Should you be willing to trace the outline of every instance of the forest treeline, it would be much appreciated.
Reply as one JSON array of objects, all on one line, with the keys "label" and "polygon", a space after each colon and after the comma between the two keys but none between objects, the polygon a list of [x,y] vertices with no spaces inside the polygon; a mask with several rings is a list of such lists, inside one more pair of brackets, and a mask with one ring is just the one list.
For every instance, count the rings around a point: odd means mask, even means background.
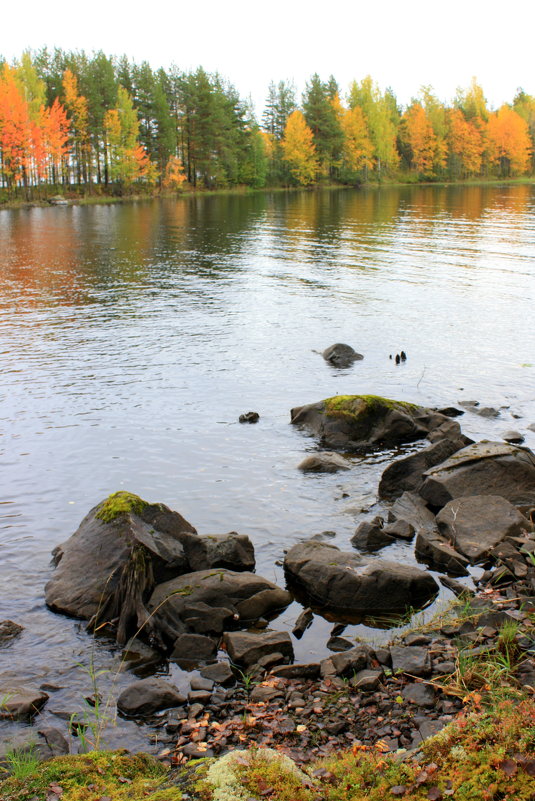
[{"label": "forest treeline", "polygon": [[430,87],[424,87],[405,109],[401,107],[391,89],[381,90],[369,76],[352,84],[344,95],[333,76],[325,82],[315,73],[299,99],[291,82],[270,83],[262,119],[258,120],[250,103],[240,98],[235,88],[221,76],[199,69],[185,73],[176,67],[153,70],[147,62],[136,63],[124,57],[45,49],[26,52],[11,65],[0,58],[0,199],[45,197],[57,191],[121,194],[139,190],[310,185],[324,182],[356,185],[368,181],[401,180],[409,181],[458,180],[474,177],[506,177],[535,174],[535,98],[519,89],[513,100],[496,110],[489,109],[481,86],[473,79],[468,88],[459,90],[450,106],[441,102]]}]

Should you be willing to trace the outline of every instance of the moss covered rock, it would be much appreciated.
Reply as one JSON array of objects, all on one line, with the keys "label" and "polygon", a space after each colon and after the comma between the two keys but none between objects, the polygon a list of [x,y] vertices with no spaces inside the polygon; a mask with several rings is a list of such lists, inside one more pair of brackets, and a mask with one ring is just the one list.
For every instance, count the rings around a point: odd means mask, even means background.
[{"label": "moss covered rock", "polygon": [[339,395],[311,404],[291,409],[291,423],[301,426],[320,438],[322,445],[331,448],[347,450],[363,450],[379,446],[389,447],[421,439],[446,424],[451,427],[451,420],[439,413],[413,404],[373,395]]}]

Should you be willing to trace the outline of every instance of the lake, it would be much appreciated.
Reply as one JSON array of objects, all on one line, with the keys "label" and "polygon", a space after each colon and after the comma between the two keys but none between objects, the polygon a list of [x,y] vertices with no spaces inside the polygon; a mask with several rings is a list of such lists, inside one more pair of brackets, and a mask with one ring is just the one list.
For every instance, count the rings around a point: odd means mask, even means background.
[{"label": "lake", "polygon": [[[289,545],[324,531],[336,532],[331,541],[345,549],[356,526],[374,505],[379,475],[394,455],[389,452],[354,458],[352,471],[336,475],[304,475],[295,467],[317,443],[289,424],[290,408],[338,394],[371,393],[438,407],[473,399],[500,409],[500,417],[488,420],[468,412],[459,420],[467,436],[498,439],[506,429],[518,428],[533,449],[535,433],[526,427],[535,421],[535,336],[532,321],[535,292],[535,186],[416,187],[200,197],[97,206],[0,210],[0,444],[3,468],[0,495],[0,549],[1,615],[25,626],[22,636],[0,652],[0,680],[16,676],[19,683],[56,686],[38,723],[59,726],[91,691],[88,665],[108,671],[100,679],[103,691],[122,689],[133,676],[113,674],[120,652],[86,634],[83,624],[47,611],[42,591],[51,572],[50,551],[72,534],[87,511],[113,491],[124,489],[177,510],[204,535],[238,530],[254,541],[259,574],[284,585],[280,561]],[[324,655],[331,624],[320,618],[295,646],[300,661]],[[347,342],[366,357],[349,369],[335,370],[318,353],[335,342]],[[109,744],[145,747],[150,731],[120,720],[110,733]],[[381,555],[414,562],[411,546],[404,543],[387,548]],[[26,725],[1,723],[0,740],[28,735]],[[295,603],[273,625],[290,631],[301,608]],[[386,634],[356,625],[344,634],[378,639]],[[261,415],[257,425],[240,425],[238,415],[253,409]],[[173,666],[171,675],[179,686],[188,687],[188,676]],[[404,349],[409,359],[398,367],[390,357]]]}]

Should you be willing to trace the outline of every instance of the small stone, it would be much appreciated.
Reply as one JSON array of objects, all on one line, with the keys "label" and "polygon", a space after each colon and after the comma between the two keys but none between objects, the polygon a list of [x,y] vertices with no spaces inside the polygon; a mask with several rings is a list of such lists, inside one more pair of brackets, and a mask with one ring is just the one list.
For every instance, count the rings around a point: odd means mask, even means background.
[{"label": "small stone", "polygon": [[430,642],[430,637],[422,633],[414,632],[409,632],[404,638],[405,645],[409,646],[413,646],[428,645]]},{"label": "small stone", "polygon": [[350,641],[342,637],[330,637],[327,643],[327,648],[332,651],[339,652],[346,651],[354,647],[354,644]]},{"label": "small stone", "polygon": [[192,759],[205,759],[214,757],[214,751],[211,749],[206,747],[199,743],[190,742],[180,748],[181,752]]},{"label": "small stone", "polygon": [[[271,675],[278,677],[289,679],[293,679],[297,678],[302,679],[317,679],[320,675],[320,663],[303,663],[305,664],[282,665],[278,666],[271,670]],[[333,667],[333,674],[334,672],[334,665]]]},{"label": "small stone", "polygon": [[441,663],[433,662],[433,674],[446,675],[452,674],[455,670],[455,663],[450,661],[440,662]]},{"label": "small stone", "polygon": [[204,712],[204,705],[198,702],[191,705],[188,711],[188,718],[189,720],[197,718],[200,714]]},{"label": "small stone", "polygon": [[382,670],[369,670],[365,669],[357,672],[353,678],[350,681],[351,686],[358,690],[371,692],[377,689],[384,674]]},{"label": "small stone", "polygon": [[215,658],[217,651],[217,645],[215,641],[208,637],[198,634],[187,633],[180,635],[175,641],[173,650],[170,656],[171,661],[181,662],[182,661],[196,664]]},{"label": "small stone", "polygon": [[343,470],[349,470],[351,466],[347,459],[334,452],[321,452],[323,453],[311,454],[301,461],[297,468],[303,472],[324,473],[334,473]]},{"label": "small stone", "polygon": [[314,616],[313,611],[309,608],[305,608],[300,614],[297,619],[293,629],[292,633],[298,640],[302,637],[305,631],[309,628],[312,623]]},{"label": "small stone", "polygon": [[250,411],[239,416],[239,423],[250,423],[252,424],[258,422],[260,417],[259,413],[254,411]]},{"label": "small stone", "polygon": [[192,691],[196,691],[201,690],[211,692],[214,686],[214,681],[210,679],[199,676],[194,676],[190,682],[190,686]]},{"label": "small stone", "polygon": [[434,706],[435,700],[435,694],[434,690],[431,686],[421,683],[413,683],[415,684],[410,684],[403,688],[401,695],[405,700],[418,706],[430,708]]},{"label": "small stone", "polygon": [[515,430],[508,430],[502,434],[502,439],[507,442],[514,444],[520,444],[524,442],[524,436],[519,432]]},{"label": "small stone", "polygon": [[392,662],[392,668],[395,673],[399,671],[414,676],[420,677],[429,675],[431,672],[431,662],[429,653],[427,649],[419,646],[391,646],[390,651]]},{"label": "small stone", "polygon": [[250,699],[251,703],[268,702],[274,698],[283,696],[283,692],[279,689],[280,688],[262,685],[258,685],[250,692]]},{"label": "small stone", "polygon": [[5,620],[0,622],[0,646],[4,645],[12,640],[20,634],[23,630],[23,626],[20,625],[10,620]]},{"label": "small stone", "polygon": [[175,687],[162,679],[153,677],[134,682],[121,692],[117,700],[117,707],[121,713],[130,716],[143,716],[152,714],[159,710],[178,706],[184,703],[186,699],[181,694]]},{"label": "small stone", "polygon": [[201,676],[223,686],[230,686],[236,683],[236,678],[232,670],[227,662],[219,662],[205,666],[200,669]]},{"label": "small stone", "polygon": [[2,699],[2,703],[0,707],[0,719],[22,720],[29,721],[37,714],[46,703],[49,697],[47,693],[27,687],[6,687],[0,687],[0,699]]},{"label": "small stone", "polygon": [[384,533],[392,537],[409,541],[414,537],[415,529],[413,525],[405,520],[401,519],[398,519],[383,528]]},{"label": "small stone", "polygon": [[211,692],[204,690],[193,690],[188,693],[188,702],[191,704],[199,703],[205,705],[210,702],[211,696]]}]

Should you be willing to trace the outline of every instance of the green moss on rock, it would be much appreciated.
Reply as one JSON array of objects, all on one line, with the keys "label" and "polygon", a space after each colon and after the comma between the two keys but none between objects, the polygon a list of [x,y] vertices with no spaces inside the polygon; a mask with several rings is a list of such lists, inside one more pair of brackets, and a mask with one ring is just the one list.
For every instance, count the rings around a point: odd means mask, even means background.
[{"label": "green moss on rock", "polygon": [[104,501],[100,504],[96,513],[96,517],[104,522],[109,523],[122,514],[132,513],[140,515],[148,503],[135,494],[124,491],[119,491],[112,494]]},{"label": "green moss on rock", "polygon": [[380,396],[372,395],[338,395],[324,400],[325,410],[326,415],[333,417],[342,417],[357,418],[365,416],[379,416],[388,411],[397,409],[407,412],[415,412],[419,407],[415,404],[391,399]]}]

